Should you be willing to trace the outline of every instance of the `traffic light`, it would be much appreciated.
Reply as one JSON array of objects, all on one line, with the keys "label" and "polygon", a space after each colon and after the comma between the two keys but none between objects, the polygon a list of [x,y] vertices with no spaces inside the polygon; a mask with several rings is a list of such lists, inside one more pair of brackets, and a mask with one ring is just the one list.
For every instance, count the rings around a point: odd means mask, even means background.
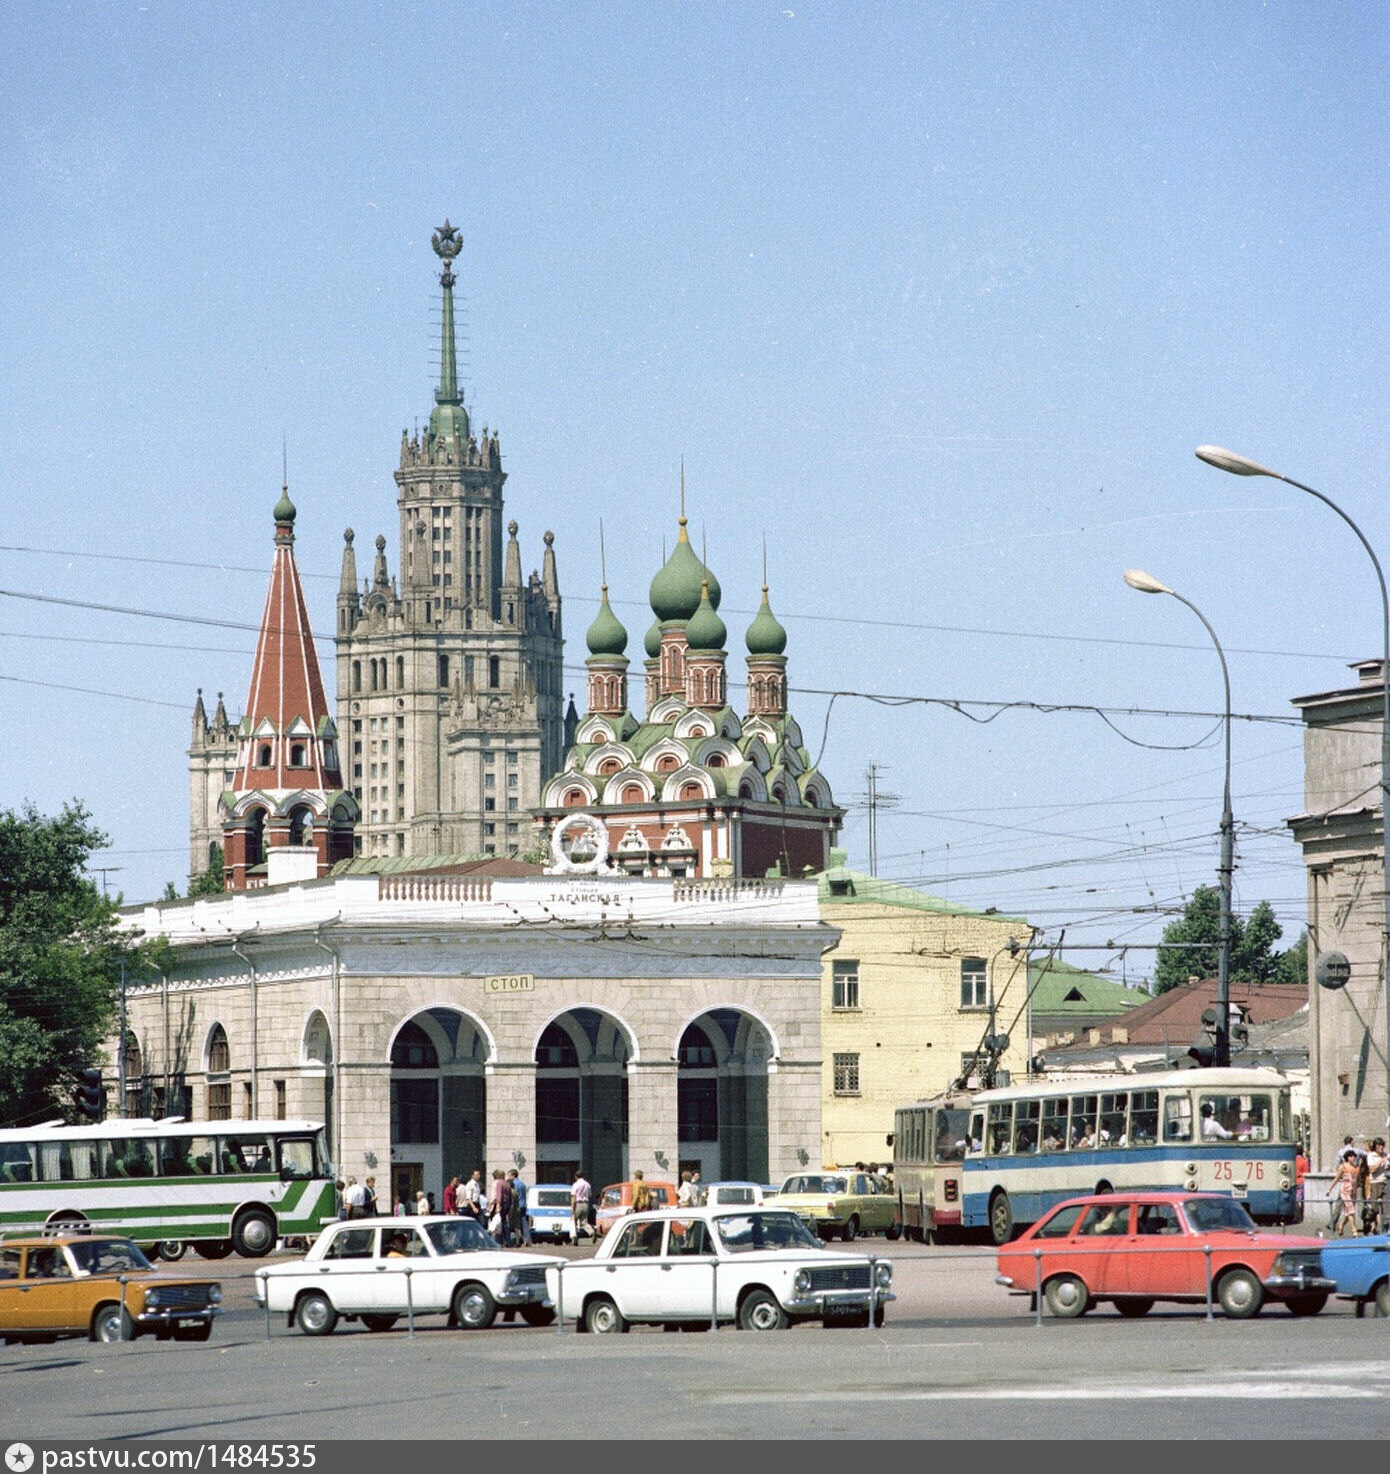
[{"label": "traffic light", "polygon": [[98,1069],[90,1069],[77,1072],[78,1084],[75,1094],[76,1103],[83,1116],[94,1121],[100,1121],[104,1112],[105,1096],[102,1080],[102,1072]]}]

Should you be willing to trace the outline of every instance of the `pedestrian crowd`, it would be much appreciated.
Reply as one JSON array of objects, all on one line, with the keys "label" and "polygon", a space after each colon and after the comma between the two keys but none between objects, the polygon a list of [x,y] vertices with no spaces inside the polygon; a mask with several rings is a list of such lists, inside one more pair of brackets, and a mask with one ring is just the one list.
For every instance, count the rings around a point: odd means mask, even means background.
[{"label": "pedestrian crowd", "polygon": [[1387,1173],[1390,1163],[1384,1137],[1373,1138],[1364,1149],[1357,1147],[1352,1136],[1347,1134],[1339,1151],[1332,1181],[1331,1195],[1332,1205],[1331,1229],[1335,1237],[1368,1235],[1379,1232],[1383,1223]]},{"label": "pedestrian crowd", "polygon": [[[444,1188],[441,1211],[447,1215],[474,1218],[505,1247],[532,1243],[527,1184],[515,1168],[505,1171],[495,1168],[485,1191],[482,1169],[475,1169],[465,1182],[455,1175]],[[344,1220],[376,1216],[379,1211],[374,1175],[361,1182],[351,1176],[337,1184],[340,1202],[339,1217]],[[420,1188],[413,1200],[406,1193],[394,1206],[395,1215],[433,1215],[436,1211],[434,1195]]]}]

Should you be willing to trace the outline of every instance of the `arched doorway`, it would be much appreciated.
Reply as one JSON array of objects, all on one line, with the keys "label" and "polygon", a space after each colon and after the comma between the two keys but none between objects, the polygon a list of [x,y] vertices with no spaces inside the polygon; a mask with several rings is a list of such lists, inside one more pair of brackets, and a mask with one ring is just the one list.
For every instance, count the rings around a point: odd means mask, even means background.
[{"label": "arched doorway", "polygon": [[324,1123],[330,1156],[336,1152],[334,1109],[333,1046],[331,1032],[326,1016],[321,1010],[314,1010],[307,1020],[302,1039],[301,1062],[303,1068],[302,1089],[303,1118]]},{"label": "arched doorway", "polygon": [[390,1051],[391,1179],[391,1209],[400,1200],[411,1206],[420,1189],[432,1195],[436,1208],[442,1207],[444,1185],[456,1174],[462,1179],[486,1165],[486,1084],[484,1070],[492,1046],[474,1019],[452,1008],[436,1007],[417,1013],[403,1021],[393,1038]]},{"label": "arched doorway", "polygon": [[682,1034],[678,1046],[677,1107],[679,1170],[699,1170],[704,1181],[743,1180],[766,1183],[768,1171],[768,1106],[767,1067],[773,1051],[771,1038],[760,1020],[735,1008],[709,1009],[689,1023]]},{"label": "arched doorway", "polygon": [[568,1183],[576,1170],[582,1170],[597,1191],[601,1186],[627,1178],[628,1103],[627,1065],[632,1049],[625,1029],[612,1017],[592,1008],[577,1008],[557,1016],[543,1030],[536,1048],[536,1182]]}]

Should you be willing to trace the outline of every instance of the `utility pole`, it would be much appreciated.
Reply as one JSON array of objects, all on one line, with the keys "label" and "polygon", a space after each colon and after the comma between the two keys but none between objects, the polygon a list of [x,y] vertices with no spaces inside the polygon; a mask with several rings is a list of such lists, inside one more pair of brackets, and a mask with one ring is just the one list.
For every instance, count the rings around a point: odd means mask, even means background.
[{"label": "utility pole", "polygon": [[864,797],[867,804],[869,821],[868,829],[869,871],[871,875],[878,876],[877,823],[877,817],[879,808],[891,808],[901,800],[899,795],[879,789],[879,775],[888,770],[878,764],[871,761],[866,772],[867,791]]}]

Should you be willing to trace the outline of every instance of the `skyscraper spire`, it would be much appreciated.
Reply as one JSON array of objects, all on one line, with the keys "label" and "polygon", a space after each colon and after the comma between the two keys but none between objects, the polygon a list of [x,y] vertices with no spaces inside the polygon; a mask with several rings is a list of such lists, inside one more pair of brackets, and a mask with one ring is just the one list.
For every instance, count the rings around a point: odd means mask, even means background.
[{"label": "skyscraper spire", "polygon": [[452,270],[452,263],[462,249],[462,234],[447,219],[432,236],[432,247],[445,266],[439,278],[442,289],[441,353],[440,382],[435,394],[436,406],[430,415],[429,433],[432,438],[441,436],[467,442],[469,435],[469,420],[460,398],[458,386],[454,312],[452,291],[456,278]]}]

